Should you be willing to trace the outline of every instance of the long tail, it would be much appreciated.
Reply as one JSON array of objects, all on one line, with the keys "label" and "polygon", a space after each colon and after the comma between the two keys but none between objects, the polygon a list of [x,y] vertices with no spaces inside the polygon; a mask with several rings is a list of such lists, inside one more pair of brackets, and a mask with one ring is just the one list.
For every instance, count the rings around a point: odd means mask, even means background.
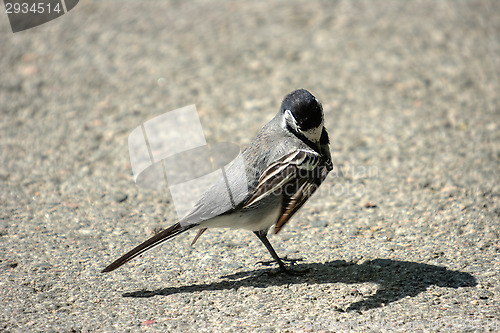
[{"label": "long tail", "polygon": [[119,258],[112,263],[103,270],[102,269],[102,273],[109,272],[114,270],[136,257],[157,246],[165,241],[174,237],[194,227],[196,225],[181,226],[178,222],[170,227],[164,230],[142,243]]}]

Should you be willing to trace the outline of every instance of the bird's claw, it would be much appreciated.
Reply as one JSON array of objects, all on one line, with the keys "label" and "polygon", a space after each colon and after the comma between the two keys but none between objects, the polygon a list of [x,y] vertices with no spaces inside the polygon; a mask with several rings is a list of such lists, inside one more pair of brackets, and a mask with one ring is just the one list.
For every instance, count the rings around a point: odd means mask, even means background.
[{"label": "bird's claw", "polygon": [[[309,268],[302,270],[294,270],[290,268],[288,268],[282,263],[280,264],[273,260],[269,261],[261,261],[257,262],[257,264],[261,264],[264,266],[270,266],[273,264],[278,264],[279,266],[279,273],[284,273],[291,276],[301,276],[309,272]],[[302,258],[292,259],[288,259],[286,256],[280,260],[287,262],[290,266],[294,266],[297,262],[304,260]]]},{"label": "bird's claw", "polygon": [[[304,260],[303,258],[289,259],[288,259],[286,255],[285,257],[280,259],[285,262],[286,262],[292,266],[296,264],[296,263]],[[270,266],[277,263],[275,260],[271,260],[267,261],[259,261],[255,264],[260,264],[264,266]]]}]

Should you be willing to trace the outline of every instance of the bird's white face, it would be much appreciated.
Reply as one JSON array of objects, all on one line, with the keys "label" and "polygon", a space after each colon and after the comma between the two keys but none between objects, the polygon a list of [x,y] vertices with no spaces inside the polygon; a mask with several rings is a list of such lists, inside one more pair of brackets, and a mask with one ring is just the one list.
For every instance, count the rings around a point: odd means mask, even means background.
[{"label": "bird's white face", "polygon": [[302,134],[309,140],[315,143],[319,143],[323,129],[324,124],[324,120],[322,118],[319,125],[304,131],[300,127],[297,122],[290,110],[286,110],[283,114],[282,126],[285,128],[288,126],[298,133]]},{"label": "bird's white face", "polygon": [[302,131],[302,132],[306,138],[313,142],[318,143],[320,142],[321,135],[323,130],[324,122],[323,120],[321,123],[321,124],[314,128],[308,129],[310,130]]}]

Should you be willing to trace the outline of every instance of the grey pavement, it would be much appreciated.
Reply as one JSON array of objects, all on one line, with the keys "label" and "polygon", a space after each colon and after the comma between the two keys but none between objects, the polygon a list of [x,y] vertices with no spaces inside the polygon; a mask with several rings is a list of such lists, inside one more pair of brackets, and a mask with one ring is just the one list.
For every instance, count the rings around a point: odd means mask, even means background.
[{"label": "grey pavement", "polygon": [[[52,22],[14,34],[3,11],[0,20],[0,331],[11,332],[213,332],[345,332],[500,332],[500,1],[106,1],[86,0]],[[271,258],[252,232],[210,229],[191,248],[192,232],[181,236],[109,274],[99,273],[107,264],[177,218],[170,193],[135,186],[126,142],[131,130],[153,117],[190,104],[196,104],[207,142],[229,141],[244,147],[277,111],[284,95],[297,88],[307,88],[323,101],[335,167],[320,190],[279,234],[269,237],[280,255],[296,260],[295,269],[311,269],[304,277],[277,275],[277,268],[259,263]]]}]

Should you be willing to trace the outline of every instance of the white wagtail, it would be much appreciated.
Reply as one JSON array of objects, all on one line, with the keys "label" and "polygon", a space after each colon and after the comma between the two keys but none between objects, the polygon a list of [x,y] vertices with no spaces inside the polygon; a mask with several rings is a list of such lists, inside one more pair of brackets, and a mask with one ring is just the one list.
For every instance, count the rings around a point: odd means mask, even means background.
[{"label": "white wagtail", "polygon": [[[333,167],[329,147],[329,138],[325,128],[323,110],[319,101],[308,90],[300,89],[287,95],[282,102],[280,110],[274,118],[262,128],[256,137],[241,154],[244,164],[233,164],[228,168],[225,181],[218,182],[202,195],[192,211],[178,222],[147,240],[122,256],[105,268],[102,272],[110,272],[136,257],[169,239],[191,229],[199,229],[192,245],[207,228],[220,227],[252,230],[262,242],[278,264],[281,271],[290,274],[297,273],[288,269],[275,251],[267,238],[268,231],[274,224],[274,232],[278,233],[281,229],[321,184]],[[223,195],[227,190],[227,181],[231,189],[246,188],[244,192],[232,193],[233,207],[221,204]],[[246,182],[245,186],[234,186],[239,182]]]}]

